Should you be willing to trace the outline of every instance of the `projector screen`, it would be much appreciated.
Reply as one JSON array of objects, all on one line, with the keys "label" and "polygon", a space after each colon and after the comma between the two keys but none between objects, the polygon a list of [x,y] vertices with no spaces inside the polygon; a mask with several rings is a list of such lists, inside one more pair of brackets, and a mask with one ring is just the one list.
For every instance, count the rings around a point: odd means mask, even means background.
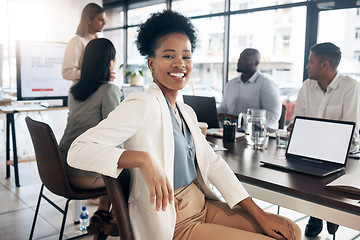
[{"label": "projector screen", "polygon": [[66,104],[69,89],[73,82],[62,78],[62,65],[66,44],[61,42],[39,42],[17,41],[16,53],[17,71],[17,100],[34,100],[57,99],[62,99]]}]

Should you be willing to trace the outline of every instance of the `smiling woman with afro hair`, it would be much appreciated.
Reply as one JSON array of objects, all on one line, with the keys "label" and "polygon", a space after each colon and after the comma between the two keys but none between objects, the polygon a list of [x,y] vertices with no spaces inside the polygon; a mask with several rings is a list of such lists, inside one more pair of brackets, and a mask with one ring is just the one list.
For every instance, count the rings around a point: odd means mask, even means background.
[{"label": "smiling woman with afro hair", "polygon": [[[196,31],[190,20],[181,14],[168,10],[153,14],[150,18],[140,26],[136,43],[141,55],[146,56],[148,67],[152,73],[153,81],[145,92],[133,92],[104,120],[74,141],[68,158],[73,166],[97,172],[117,178],[123,168],[129,168],[131,177],[129,204],[129,213],[135,238],[139,240],[193,240],[272,239],[301,239],[301,232],[298,226],[290,220],[273,214],[266,213],[254,203],[245,189],[224,160],[215,153],[200,130],[196,115],[192,108],[177,100],[179,91],[183,89],[189,81],[193,67],[192,54],[196,46]],[[221,203],[210,182],[218,189],[226,201]],[[108,164],[100,164],[105,158]],[[116,147],[123,144],[122,150]]]},{"label": "smiling woman with afro hair", "polygon": [[191,44],[191,51],[193,52],[196,47],[197,36],[196,31],[193,25],[190,21],[190,19],[176,12],[169,10],[165,10],[162,12],[153,13],[149,19],[139,27],[138,32],[138,36],[136,42],[137,47],[141,55],[146,57],[150,57],[154,56],[154,50],[157,46],[157,40],[161,37],[170,33],[175,33],[173,32],[181,33],[187,36]]}]

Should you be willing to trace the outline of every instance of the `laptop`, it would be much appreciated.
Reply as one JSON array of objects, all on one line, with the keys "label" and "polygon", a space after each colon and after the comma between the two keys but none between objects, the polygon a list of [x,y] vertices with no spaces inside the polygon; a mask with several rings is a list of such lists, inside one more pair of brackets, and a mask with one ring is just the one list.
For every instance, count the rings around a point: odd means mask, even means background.
[{"label": "laptop", "polygon": [[208,124],[208,128],[220,128],[218,115],[216,106],[216,102],[215,97],[196,96],[192,95],[183,95],[183,98],[184,102],[193,108],[197,116],[199,122],[205,122]]},{"label": "laptop", "polygon": [[261,160],[260,162],[266,166],[278,167],[321,177],[343,170],[345,168],[352,140],[355,124],[354,122],[323,119],[297,116],[294,120],[293,128],[291,133],[286,151],[285,158],[283,157]]}]

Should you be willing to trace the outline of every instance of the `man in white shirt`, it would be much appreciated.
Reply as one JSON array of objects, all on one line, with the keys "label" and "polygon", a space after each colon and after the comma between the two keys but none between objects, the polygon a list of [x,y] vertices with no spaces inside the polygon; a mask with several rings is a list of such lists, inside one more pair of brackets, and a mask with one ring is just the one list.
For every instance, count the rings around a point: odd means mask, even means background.
[{"label": "man in white shirt", "polygon": [[[337,120],[344,120],[356,122],[352,143],[352,151],[359,149],[359,143],[360,97],[359,84],[356,80],[341,74],[337,70],[341,57],[341,52],[339,48],[331,43],[327,42],[314,45],[311,49],[307,65],[308,75],[308,79],[304,81],[303,85],[299,93],[292,118],[288,130],[291,131],[293,122],[295,116],[302,116],[322,118]],[[321,220],[311,216],[305,230],[305,235],[309,237],[315,237],[321,232],[323,224]],[[327,226],[329,234],[334,234],[339,226],[328,222]]]},{"label": "man in white shirt", "polygon": [[247,48],[240,55],[237,66],[237,72],[243,73],[238,77],[233,79],[227,83],[224,92],[224,97],[218,109],[218,112],[221,118],[228,117],[232,120],[237,118],[240,112],[245,113],[249,108],[258,109],[266,109],[267,126],[268,128],[277,129],[279,120],[281,115],[281,105],[280,94],[277,85],[258,70],[258,66],[260,62],[260,54],[257,49]]}]

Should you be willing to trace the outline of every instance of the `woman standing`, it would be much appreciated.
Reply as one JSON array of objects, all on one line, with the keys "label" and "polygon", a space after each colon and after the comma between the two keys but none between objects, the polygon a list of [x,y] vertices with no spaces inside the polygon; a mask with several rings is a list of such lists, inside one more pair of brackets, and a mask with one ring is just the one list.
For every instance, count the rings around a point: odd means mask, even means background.
[{"label": "woman standing", "polygon": [[[115,58],[116,52],[112,43],[108,39],[102,38],[90,40],[85,49],[83,63],[80,81],[70,89],[69,98],[69,110],[66,127],[62,138],[59,145],[62,157],[65,162],[66,171],[72,186],[82,189],[89,189],[100,188],[105,186],[101,176],[97,173],[76,169],[69,166],[66,161],[69,148],[71,144],[77,137],[90,128],[96,126],[99,122],[107,117],[109,113],[119,105],[120,101],[120,90],[116,85],[111,82],[110,74],[114,68],[116,59]],[[110,201],[107,195],[99,198],[99,202],[98,209],[90,220],[90,225],[87,231],[93,234],[101,234],[102,230],[105,234],[116,235],[117,231],[116,221],[111,222],[112,216],[109,212],[110,206]],[[101,224],[104,229],[99,229]]]},{"label": "woman standing", "polygon": [[[94,171],[116,178],[125,167],[130,169],[131,177],[129,203],[130,218],[136,239],[153,239],[160,240],[183,239],[205,240],[256,239],[300,239],[300,228],[293,222],[285,218],[265,212],[255,204],[224,160],[214,152],[200,131],[195,113],[192,108],[176,100],[179,90],[183,89],[189,80],[192,69],[192,53],[196,44],[196,36],[194,28],[189,19],[175,12],[167,10],[153,15],[139,28],[137,45],[141,54],[148,57],[148,67],[152,71],[153,81],[147,91],[134,93],[126,98],[107,118],[75,140],[70,148],[68,162],[73,167]],[[220,202],[216,194],[211,190],[210,182],[218,189],[227,203]],[[115,147],[123,143],[123,149]]]},{"label": "woman standing", "polygon": [[86,46],[90,40],[97,38],[97,33],[102,32],[105,25],[105,21],[106,15],[102,7],[94,3],[88,3],[83,10],[81,15],[81,19],[76,32],[76,36],[71,39],[68,44],[66,48],[63,61],[62,72],[63,78],[69,80],[76,82],[80,79],[82,62],[84,51]]}]

